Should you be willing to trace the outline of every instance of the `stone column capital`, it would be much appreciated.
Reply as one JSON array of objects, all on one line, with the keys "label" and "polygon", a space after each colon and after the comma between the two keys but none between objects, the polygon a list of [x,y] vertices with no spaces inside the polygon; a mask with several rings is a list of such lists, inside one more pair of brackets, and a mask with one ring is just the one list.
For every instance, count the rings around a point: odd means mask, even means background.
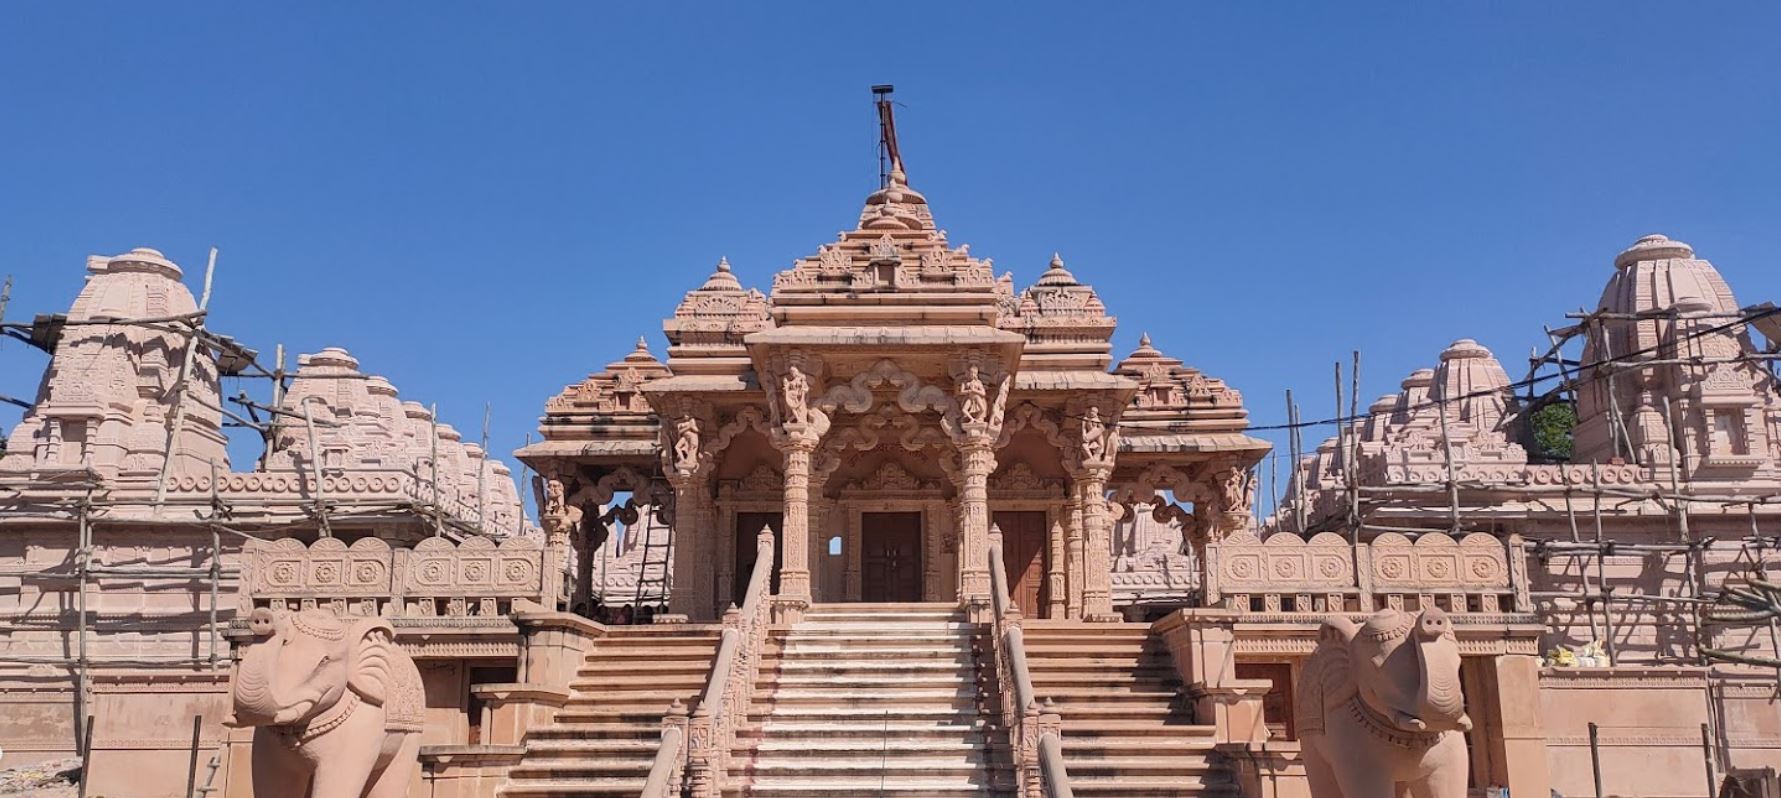
[{"label": "stone column capital", "polygon": [[821,441],[821,435],[807,425],[787,425],[776,430],[771,440],[772,445],[783,453],[789,454],[795,452],[807,455],[814,453]]}]

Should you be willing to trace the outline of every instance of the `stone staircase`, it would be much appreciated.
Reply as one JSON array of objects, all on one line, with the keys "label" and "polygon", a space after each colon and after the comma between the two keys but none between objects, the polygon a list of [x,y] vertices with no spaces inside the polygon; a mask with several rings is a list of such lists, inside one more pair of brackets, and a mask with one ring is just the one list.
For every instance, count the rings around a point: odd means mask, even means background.
[{"label": "stone staircase", "polygon": [[773,631],[765,649],[750,717],[738,731],[728,783],[744,786],[729,794],[769,798],[880,795],[911,796],[1006,796],[1014,793],[1005,735],[996,716],[993,689],[979,692],[980,668],[988,668],[993,679],[993,659],[976,654],[984,629],[966,622],[956,607],[930,604],[839,604],[812,606],[802,623]]},{"label": "stone staircase", "polygon": [[1063,750],[1074,793],[1079,796],[1237,796],[1233,775],[1214,760],[1214,728],[1195,724],[1192,709],[1181,695],[1181,684],[1166,648],[1150,634],[1148,624],[1028,620],[1022,626],[1036,698],[1052,701],[1062,720]]},{"label": "stone staircase", "polygon": [[570,796],[639,795],[660,741],[662,717],[676,699],[692,708],[706,684],[722,629],[712,625],[674,625],[612,626],[585,659],[570,686],[572,694],[551,725],[530,731],[524,740],[525,753],[499,792],[502,797],[563,798]]}]

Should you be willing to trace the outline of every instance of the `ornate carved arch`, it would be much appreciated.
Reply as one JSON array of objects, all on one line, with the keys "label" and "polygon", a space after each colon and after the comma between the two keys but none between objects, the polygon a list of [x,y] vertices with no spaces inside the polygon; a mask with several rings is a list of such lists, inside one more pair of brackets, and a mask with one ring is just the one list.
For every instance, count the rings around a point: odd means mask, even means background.
[{"label": "ornate carved arch", "polygon": [[955,399],[942,388],[923,382],[920,377],[900,367],[892,359],[884,358],[853,377],[848,383],[834,386],[813,404],[829,414],[841,409],[851,413],[864,413],[872,409],[875,402],[874,389],[889,385],[898,389],[896,403],[905,412],[913,414],[931,410],[940,413],[943,418],[956,416],[958,409]]},{"label": "ornate carved arch", "polygon": [[770,438],[772,431],[768,417],[755,407],[744,407],[732,419],[717,430],[716,434],[707,441],[701,452],[704,464],[708,465],[715,461],[718,454],[728,449],[735,438],[742,433],[751,430]]},{"label": "ornate carved arch", "polygon": [[619,509],[620,513],[629,512],[631,517],[627,521],[623,515],[616,516],[627,523],[635,522],[636,497],[643,497],[644,503],[650,506],[659,522],[670,523],[673,492],[665,481],[642,474],[630,466],[622,464],[592,483],[583,483],[567,498],[566,505],[572,523],[578,522],[586,506],[604,507],[609,504],[618,491],[629,491],[633,496],[628,509]]}]

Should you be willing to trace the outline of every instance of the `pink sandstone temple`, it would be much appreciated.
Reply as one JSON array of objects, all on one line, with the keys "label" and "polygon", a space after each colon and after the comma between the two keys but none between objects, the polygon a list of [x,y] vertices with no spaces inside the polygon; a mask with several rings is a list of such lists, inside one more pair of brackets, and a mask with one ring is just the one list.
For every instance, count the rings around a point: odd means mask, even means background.
[{"label": "pink sandstone temple", "polygon": [[[180,267],[150,248],[87,260],[87,282],[67,312],[4,328],[49,354],[40,388],[0,461],[0,768],[75,760],[85,794],[115,798],[718,796],[1339,796],[1698,796],[1771,784],[1781,763],[1781,590],[1766,574],[1781,518],[1781,385],[1770,370],[1781,327],[1772,305],[1740,306],[1719,271],[1686,244],[1654,234],[1604,262],[1601,302],[1549,336],[1524,378],[1467,338],[1348,419],[1274,487],[1239,391],[1144,340],[1121,358],[1110,348],[1116,321],[1077,268],[1056,257],[1022,281],[950,240],[894,153],[889,170],[848,230],[753,289],[720,260],[665,318],[659,345],[614,331],[615,360],[544,401],[539,440],[516,452],[534,505],[526,511],[513,472],[342,349],[326,348],[287,367],[210,330]],[[265,452],[252,463],[230,461],[226,430],[259,432]],[[225,397],[224,377],[271,384],[270,400]]]}]

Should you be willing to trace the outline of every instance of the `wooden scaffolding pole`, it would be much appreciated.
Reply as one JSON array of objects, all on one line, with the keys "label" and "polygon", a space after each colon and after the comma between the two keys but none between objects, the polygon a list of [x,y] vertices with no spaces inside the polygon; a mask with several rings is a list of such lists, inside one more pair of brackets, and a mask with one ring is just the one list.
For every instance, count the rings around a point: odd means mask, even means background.
[{"label": "wooden scaffolding pole", "polygon": [[156,481],[154,504],[155,513],[159,513],[165,500],[166,480],[172,463],[177,454],[176,448],[184,427],[188,404],[186,397],[194,362],[199,354],[199,344],[204,332],[218,251],[212,246],[209,253],[197,314],[186,333],[186,346],[178,374],[172,389],[173,417],[166,436],[163,459]]}]

